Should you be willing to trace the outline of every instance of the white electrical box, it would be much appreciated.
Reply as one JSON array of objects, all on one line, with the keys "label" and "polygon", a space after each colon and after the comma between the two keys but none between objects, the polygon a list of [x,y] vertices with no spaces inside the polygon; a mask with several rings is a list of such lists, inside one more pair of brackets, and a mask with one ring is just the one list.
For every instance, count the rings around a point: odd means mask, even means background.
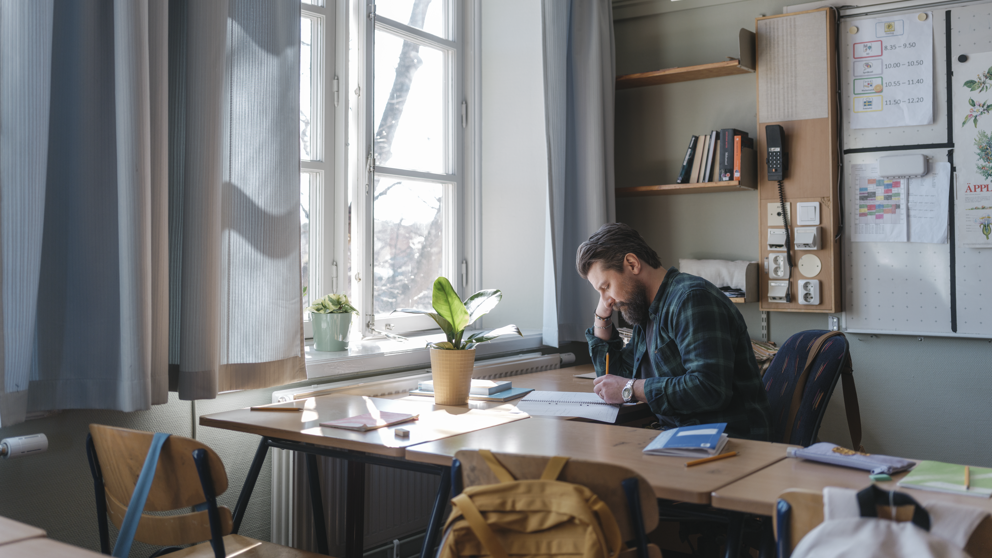
[{"label": "white electrical box", "polygon": [[790,268],[788,265],[786,254],[771,254],[767,260],[767,271],[770,278],[777,279],[788,279],[790,276]]},{"label": "white electrical box", "polygon": [[820,202],[797,202],[797,217],[795,223],[796,226],[816,226],[820,225]]},{"label": "white electrical box", "polygon": [[769,281],[768,296],[768,302],[785,303],[789,287],[789,281]]},{"label": "white electrical box", "polygon": [[820,280],[807,280],[799,280],[799,304],[804,305],[820,305]]},{"label": "white electrical box", "polygon": [[819,227],[795,227],[794,246],[796,250],[819,250],[820,246],[820,240]]},{"label": "white electrical box", "polygon": [[883,178],[916,177],[920,177],[928,174],[928,167],[926,155],[921,154],[910,154],[906,155],[896,155],[881,157],[878,160],[879,175]]},{"label": "white electrical box", "polygon": [[768,250],[779,250],[784,251],[786,248],[786,229],[782,228],[769,228],[767,231],[767,242]]}]

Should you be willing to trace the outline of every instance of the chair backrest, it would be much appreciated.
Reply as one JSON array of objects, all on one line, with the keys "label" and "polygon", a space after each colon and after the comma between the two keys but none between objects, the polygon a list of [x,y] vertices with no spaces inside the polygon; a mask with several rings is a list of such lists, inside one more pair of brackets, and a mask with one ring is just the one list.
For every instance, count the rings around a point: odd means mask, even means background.
[{"label": "chair backrest", "polygon": [[[782,345],[762,378],[770,409],[771,441],[799,445],[806,447],[814,443],[829,400],[840,377],[842,369],[850,357],[847,339],[842,334],[829,338],[823,344],[809,371],[796,415],[789,430],[790,408],[799,378],[805,367],[811,349],[818,338],[830,332],[822,330],[808,330],[794,334]],[[857,430],[860,434],[860,417]],[[859,445],[860,439],[854,445]]]},{"label": "chair backrest", "polygon": [[[173,435],[163,445],[144,512],[162,512],[198,506],[205,502],[205,496],[192,454],[196,450],[205,450],[216,497],[228,488],[228,479],[222,462],[213,450],[196,440]],[[97,465],[93,472],[104,487],[107,514],[116,527],[120,527],[153,438],[153,433],[92,424],[90,429]],[[150,544],[162,546],[192,544],[212,539],[207,510],[175,515],[153,515],[143,513],[133,539]],[[218,507],[223,536],[232,531],[232,517],[229,508]],[[100,517],[102,532],[105,527],[106,517]]]},{"label": "chair backrest", "polygon": [[[617,522],[624,541],[637,540],[636,521],[629,511],[628,502],[621,484],[625,479],[637,478],[640,507],[646,533],[653,531],[658,525],[659,515],[656,497],[649,483],[642,477],[628,468],[608,463],[570,459],[560,473],[557,480],[587,487],[608,506]],[[471,486],[494,484],[500,482],[477,450],[461,450],[456,453],[455,458],[461,465],[461,490]],[[499,462],[518,480],[538,479],[551,457],[502,453],[493,453]]]},{"label": "chair backrest", "polygon": [[[774,529],[780,558],[788,558],[803,537],[824,521],[822,492],[798,489],[792,489],[780,494],[777,512],[774,518]],[[964,550],[971,556],[992,556],[992,516],[987,516],[978,525]],[[895,517],[898,522],[911,521],[913,513],[913,506],[897,506]],[[878,518],[891,517],[891,510],[886,506],[879,506]]]}]

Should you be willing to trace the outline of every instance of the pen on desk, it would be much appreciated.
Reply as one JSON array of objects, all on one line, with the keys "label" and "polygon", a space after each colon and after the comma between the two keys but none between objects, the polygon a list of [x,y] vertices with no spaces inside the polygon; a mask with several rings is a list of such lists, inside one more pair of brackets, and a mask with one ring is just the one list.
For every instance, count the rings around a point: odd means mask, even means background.
[{"label": "pen on desk", "polygon": [[729,452],[713,456],[696,460],[690,461],[685,464],[686,467],[691,467],[697,465],[706,463],[726,458],[733,457],[737,455],[736,451]]},{"label": "pen on desk", "polygon": [[256,411],[279,412],[299,412],[303,411],[303,408],[297,407],[285,407],[263,406],[252,406],[249,411]]},{"label": "pen on desk", "polygon": [[609,375],[609,354],[608,352],[606,356],[605,371],[605,375]]},{"label": "pen on desk", "polygon": [[964,487],[966,491],[970,490],[970,468],[969,466],[965,466],[964,471]]}]

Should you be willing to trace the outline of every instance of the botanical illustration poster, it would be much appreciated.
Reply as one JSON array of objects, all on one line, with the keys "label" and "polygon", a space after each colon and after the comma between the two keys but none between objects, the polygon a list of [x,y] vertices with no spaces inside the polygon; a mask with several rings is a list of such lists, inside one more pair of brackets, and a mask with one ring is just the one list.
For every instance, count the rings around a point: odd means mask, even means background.
[{"label": "botanical illustration poster", "polygon": [[963,120],[955,133],[955,161],[957,169],[957,182],[956,219],[958,223],[959,242],[969,246],[992,248],[992,164],[992,53],[969,54],[966,61],[955,67],[953,100],[955,115],[963,115]]}]

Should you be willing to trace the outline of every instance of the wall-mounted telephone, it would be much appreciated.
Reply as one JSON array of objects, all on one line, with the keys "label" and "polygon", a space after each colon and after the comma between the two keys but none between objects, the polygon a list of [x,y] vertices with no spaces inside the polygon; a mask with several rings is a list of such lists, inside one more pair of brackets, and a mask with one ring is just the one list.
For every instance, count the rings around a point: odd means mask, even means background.
[{"label": "wall-mounted telephone", "polygon": [[[793,266],[791,237],[787,211],[784,195],[783,182],[788,165],[788,154],[785,150],[784,128],[780,125],[769,125],[765,126],[767,156],[766,160],[768,181],[777,181],[783,222],[785,231],[785,244],[787,268],[782,276],[789,277],[789,271]],[[778,298],[787,303],[791,302],[791,291],[788,287],[788,282],[781,282],[786,284],[784,295]]]}]

